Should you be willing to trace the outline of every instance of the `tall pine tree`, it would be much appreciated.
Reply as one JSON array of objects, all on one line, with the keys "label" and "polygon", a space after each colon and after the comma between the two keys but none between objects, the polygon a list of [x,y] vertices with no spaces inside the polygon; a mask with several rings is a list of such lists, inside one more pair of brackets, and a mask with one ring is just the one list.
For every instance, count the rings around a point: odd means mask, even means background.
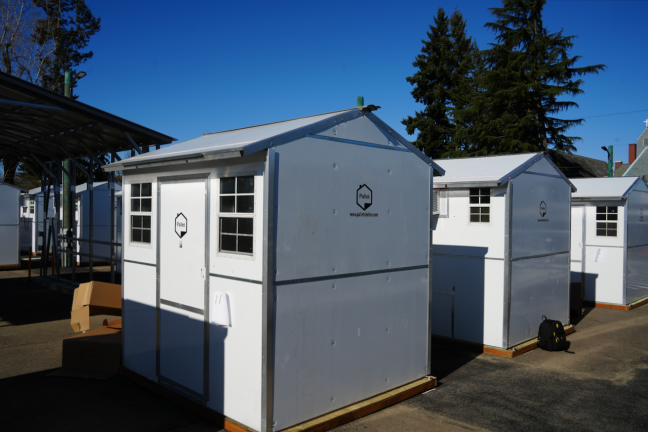
[{"label": "tall pine tree", "polygon": [[475,43],[465,32],[466,23],[459,11],[454,12],[449,18],[443,8],[439,8],[437,15],[427,34],[429,40],[423,40],[423,48],[413,64],[418,70],[413,76],[407,77],[407,81],[414,87],[411,93],[415,100],[426,106],[423,110],[417,111],[414,117],[409,116],[402,121],[409,135],[419,132],[414,144],[428,156],[434,158],[463,155],[470,147],[458,132],[465,127],[464,118],[454,114],[468,105],[474,95],[473,75],[479,61],[479,51]]},{"label": "tall pine tree", "polygon": [[489,22],[485,26],[496,34],[496,43],[490,44],[490,49],[483,52],[487,67],[479,79],[480,94],[463,114],[474,121],[474,125],[467,131],[467,138],[479,147],[479,154],[535,152],[553,149],[566,152],[576,151],[574,143],[581,138],[567,135],[569,129],[582,123],[583,119],[568,120],[557,118],[556,114],[579,105],[571,100],[558,100],[562,97],[573,97],[583,93],[581,76],[605,70],[606,65],[576,67],[579,56],[570,57],[568,53],[573,46],[574,36],[563,36],[562,31],[552,34],[545,28],[542,18],[542,10],[547,0],[502,0],[502,7],[489,9],[495,18],[494,22]]},{"label": "tall pine tree", "polygon": [[[64,73],[70,70],[75,77],[77,72],[76,68],[94,56],[92,51],[84,51],[88,44],[91,37],[100,30],[101,19],[94,17],[84,0],[33,0],[34,4],[43,10],[45,16],[37,21],[33,38],[38,44],[52,46],[51,52],[42,54],[41,59],[45,66],[45,71],[40,80],[41,86],[61,94],[64,92]],[[76,78],[72,82],[72,89],[76,86]]]}]

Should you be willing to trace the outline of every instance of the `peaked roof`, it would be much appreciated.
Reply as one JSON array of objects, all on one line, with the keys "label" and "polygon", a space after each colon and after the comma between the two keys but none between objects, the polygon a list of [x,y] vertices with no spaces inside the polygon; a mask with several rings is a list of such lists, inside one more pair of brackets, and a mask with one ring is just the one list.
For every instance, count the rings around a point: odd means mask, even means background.
[{"label": "peaked roof", "polygon": [[602,178],[582,178],[570,179],[579,190],[571,195],[574,200],[594,199],[600,200],[611,199],[617,200],[626,199],[628,195],[641,180],[639,177],[606,177]]},{"label": "peaked roof", "polygon": [[434,161],[446,171],[444,177],[435,182],[435,186],[456,187],[480,186],[487,187],[496,187],[505,184],[511,179],[517,176],[541,159],[547,160],[556,170],[556,174],[561,176],[575,190],[573,185],[555,165],[545,153],[524,153],[526,154],[502,155],[448,159],[439,159]]},{"label": "peaked roof", "polygon": [[126,170],[144,167],[186,163],[246,156],[268,148],[290,142],[309,134],[318,132],[343,122],[352,120],[361,116],[365,116],[376,124],[395,139],[428,164],[433,166],[438,173],[443,174],[443,170],[430,159],[424,155],[409,142],[388,126],[372,113],[377,107],[370,105],[360,107],[300,118],[221,132],[205,134],[197,138],[176,144],[148,153],[143,154],[102,167],[105,171]]},{"label": "peaked roof", "polygon": [[0,185],[2,186],[6,186],[14,188],[19,190],[22,192],[26,192],[26,189],[21,188],[21,187],[10,184],[0,180]]}]

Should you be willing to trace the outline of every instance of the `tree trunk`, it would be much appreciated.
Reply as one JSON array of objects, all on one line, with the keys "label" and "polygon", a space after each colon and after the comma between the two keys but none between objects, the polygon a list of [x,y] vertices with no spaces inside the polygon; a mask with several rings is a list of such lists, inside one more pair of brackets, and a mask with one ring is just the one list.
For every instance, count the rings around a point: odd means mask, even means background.
[{"label": "tree trunk", "polygon": [[4,176],[3,181],[9,184],[15,185],[15,176],[19,161],[15,156],[6,154],[3,157]]}]

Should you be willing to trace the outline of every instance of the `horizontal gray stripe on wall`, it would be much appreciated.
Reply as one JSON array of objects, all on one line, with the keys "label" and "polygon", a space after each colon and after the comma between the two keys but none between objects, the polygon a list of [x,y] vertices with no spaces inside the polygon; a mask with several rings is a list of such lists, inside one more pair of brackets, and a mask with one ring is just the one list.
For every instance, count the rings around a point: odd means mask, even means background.
[{"label": "horizontal gray stripe on wall", "polygon": [[417,266],[389,269],[372,271],[352,273],[319,277],[306,278],[290,280],[280,281],[276,281],[275,286],[310,282],[329,280],[362,276],[386,273],[392,273],[396,272],[420,269],[427,269],[429,265],[421,265]]},{"label": "horizontal gray stripe on wall", "polygon": [[503,258],[490,257],[476,256],[457,255],[449,254],[441,254],[433,253],[433,256],[451,257],[456,258],[480,259],[487,260],[497,260],[502,261],[505,259]]},{"label": "horizontal gray stripe on wall", "polygon": [[156,267],[156,264],[147,263],[136,261],[124,259],[124,262],[130,263],[143,265],[147,266]]},{"label": "horizontal gray stripe on wall", "polygon": [[210,273],[210,276],[219,278],[232,280],[249,283],[258,284],[262,284],[262,281],[246,279],[245,278],[241,278],[230,276],[218,274]]},{"label": "horizontal gray stripe on wall", "polygon": [[204,315],[204,310],[175,302],[163,299],[160,299],[160,303],[169,306],[179,309],[202,315]]},{"label": "horizontal gray stripe on wall", "polygon": [[546,257],[560,255],[565,254],[569,254],[569,251],[561,251],[563,252],[558,252],[547,254],[543,254],[531,256],[522,257],[514,258],[510,261],[516,261],[528,259],[532,259]]},{"label": "horizontal gray stripe on wall", "polygon": [[634,248],[648,246],[648,244],[641,244],[643,245],[628,246],[629,250],[630,248]]},{"label": "horizontal gray stripe on wall", "polygon": [[618,246],[600,245],[594,245],[586,244],[583,246],[587,247],[591,247],[606,248],[624,248],[624,246]]}]

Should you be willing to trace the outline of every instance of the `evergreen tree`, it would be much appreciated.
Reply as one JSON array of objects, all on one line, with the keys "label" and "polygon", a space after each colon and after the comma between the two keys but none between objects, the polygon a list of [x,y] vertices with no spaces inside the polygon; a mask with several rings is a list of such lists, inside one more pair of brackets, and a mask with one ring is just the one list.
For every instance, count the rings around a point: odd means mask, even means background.
[{"label": "evergreen tree", "polygon": [[429,40],[423,40],[423,48],[413,64],[418,70],[413,76],[407,77],[407,81],[414,87],[411,93],[416,102],[426,105],[422,111],[417,111],[414,117],[409,116],[402,121],[409,135],[419,132],[416,140],[412,143],[428,156],[433,158],[455,156],[465,153],[469,147],[458,132],[465,127],[464,117],[455,114],[470,103],[474,93],[473,74],[477,67],[479,58],[479,51],[474,41],[466,35],[465,29],[466,23],[459,11],[455,11],[449,18],[443,8],[439,8],[437,15],[427,34]]},{"label": "evergreen tree", "polygon": [[555,117],[560,112],[578,106],[574,101],[558,100],[562,96],[575,96],[582,93],[580,76],[605,70],[606,65],[575,67],[580,57],[570,57],[568,53],[576,36],[564,36],[562,32],[550,33],[543,24],[542,13],[546,0],[502,0],[502,7],[489,9],[496,19],[484,25],[496,34],[495,41],[484,53],[487,68],[479,79],[480,92],[473,105],[462,113],[475,123],[466,133],[467,137],[479,147],[478,154],[511,153],[546,151],[550,146],[557,151],[571,152],[577,150],[573,143],[581,138],[566,135],[569,129],[582,123],[584,119],[566,120]]},{"label": "evergreen tree", "polygon": [[[71,70],[73,78],[77,73],[76,67],[93,57],[93,51],[83,52],[89,42],[90,38],[100,30],[100,18],[95,18],[86,4],[84,0],[33,0],[35,4],[43,10],[45,16],[37,21],[33,39],[40,45],[52,45],[52,51],[42,54],[41,59],[46,68],[40,80],[41,86],[61,94],[64,92],[64,73]],[[76,86],[76,78],[72,82],[72,89]]]}]

